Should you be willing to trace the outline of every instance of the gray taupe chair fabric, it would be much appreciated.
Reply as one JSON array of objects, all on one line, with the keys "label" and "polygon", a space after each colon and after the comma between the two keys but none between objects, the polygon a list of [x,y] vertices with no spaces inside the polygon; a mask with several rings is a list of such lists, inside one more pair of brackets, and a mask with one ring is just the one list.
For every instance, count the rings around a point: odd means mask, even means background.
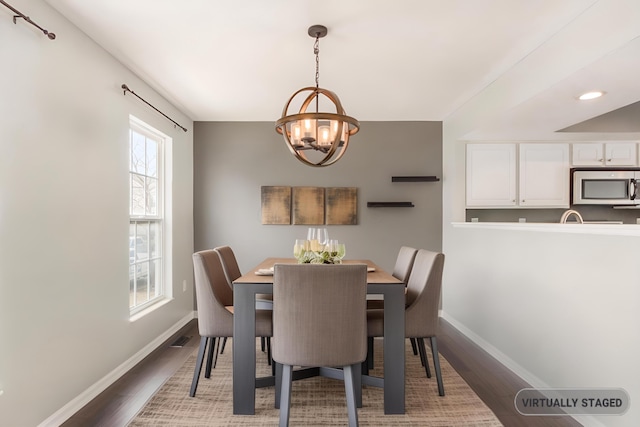
[{"label": "gray taupe chair fabric", "polygon": [[[220,255],[224,272],[229,286],[232,288],[233,282],[242,275],[233,250],[228,246],[220,246],[213,249]],[[256,308],[265,309],[271,309],[272,307],[271,300],[272,302],[272,294],[257,294],[256,298],[257,298]]]},{"label": "gray taupe chair fabric", "polygon": [[[418,250],[414,248],[406,246],[402,246],[399,251],[396,260],[392,274],[392,276],[402,281],[406,284],[408,280]],[[370,309],[383,309],[383,300],[369,300],[367,307]]]},{"label": "gray taupe chair fabric", "polygon": [[[219,255],[228,285],[232,289],[233,287],[233,282],[242,275],[235,255],[231,247],[226,245],[213,248]],[[256,308],[259,309],[272,310],[272,295],[268,294],[257,294]],[[265,351],[265,346],[268,354],[268,363],[271,364],[270,339],[261,336],[262,351]],[[220,347],[220,353],[223,353],[226,342],[226,338],[225,336]],[[209,359],[212,359],[213,355],[212,349],[210,350]]]},{"label": "gray taupe chair fabric", "polygon": [[[213,349],[217,338],[233,336],[233,293],[226,280],[220,258],[217,252],[213,250],[205,250],[193,254],[194,271],[199,333],[201,337],[194,374],[190,390],[191,398],[195,395],[205,355],[207,344]],[[256,336],[264,336],[268,337],[272,335],[272,312],[267,310],[256,310]],[[210,375],[211,368],[209,359],[207,363],[206,376]]]},{"label": "gray taupe chair fabric", "polygon": [[360,385],[360,363],[365,360],[367,348],[366,311],[367,265],[360,264],[328,265],[308,264],[276,264],[274,268],[273,309],[274,334],[273,357],[274,361],[283,365],[280,398],[280,427],[288,426],[291,397],[292,366],[323,367],[343,367],[349,422],[350,427],[358,425],[356,403],[356,394],[362,391],[355,389],[354,382]]},{"label": "gray taupe chair fabric", "polygon": [[412,269],[415,259],[418,250],[414,248],[406,246],[402,246],[399,251],[397,256],[396,261],[392,274],[396,279],[402,280],[406,284]]},{"label": "gray taupe chair fabric", "polygon": [[[421,358],[426,371],[427,377],[431,377],[423,338],[429,338],[431,346],[439,392],[439,396],[444,396],[444,390],[437,348],[437,337],[439,318],[439,306],[442,283],[442,276],[445,258],[443,254],[426,250],[421,248],[417,253],[407,284],[405,316],[405,338],[416,338]],[[383,310],[367,310],[368,337],[383,337],[384,317]]]}]

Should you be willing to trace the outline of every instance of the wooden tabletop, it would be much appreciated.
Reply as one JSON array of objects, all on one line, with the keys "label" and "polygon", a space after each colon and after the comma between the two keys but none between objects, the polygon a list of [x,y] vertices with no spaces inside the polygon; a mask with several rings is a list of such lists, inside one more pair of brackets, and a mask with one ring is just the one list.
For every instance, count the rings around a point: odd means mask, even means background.
[{"label": "wooden tabletop", "polygon": [[[234,281],[234,283],[273,283],[273,275],[260,275],[256,274],[257,270],[270,269],[277,263],[283,263],[294,264],[298,261],[294,258],[277,258],[274,257],[266,259]],[[367,274],[367,282],[370,284],[397,284],[402,282],[385,271],[379,268],[376,264],[369,260],[343,260],[343,264],[365,264],[369,267],[376,270]]]}]

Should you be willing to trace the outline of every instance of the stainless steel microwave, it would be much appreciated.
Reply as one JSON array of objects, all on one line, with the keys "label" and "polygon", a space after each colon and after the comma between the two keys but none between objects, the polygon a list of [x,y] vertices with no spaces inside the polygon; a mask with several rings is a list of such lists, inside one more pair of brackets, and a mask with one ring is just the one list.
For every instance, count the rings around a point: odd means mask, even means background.
[{"label": "stainless steel microwave", "polygon": [[625,168],[621,169],[605,168],[595,168],[591,169],[581,168],[575,168],[571,170],[572,179],[571,186],[571,196],[572,204],[607,205],[636,205],[640,204],[640,200],[638,200],[638,186],[640,179],[640,168]]}]

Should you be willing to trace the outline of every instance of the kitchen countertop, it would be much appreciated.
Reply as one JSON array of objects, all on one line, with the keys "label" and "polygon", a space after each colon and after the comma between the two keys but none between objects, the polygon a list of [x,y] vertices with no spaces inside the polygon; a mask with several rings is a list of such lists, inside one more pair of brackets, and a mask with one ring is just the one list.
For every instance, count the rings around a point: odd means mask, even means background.
[{"label": "kitchen countertop", "polygon": [[500,222],[452,222],[451,225],[456,228],[494,229],[501,230],[533,231],[542,232],[569,233],[584,234],[617,235],[640,236],[640,224],[590,223],[581,224],[577,223],[568,223],[564,224],[556,223],[538,223]]}]

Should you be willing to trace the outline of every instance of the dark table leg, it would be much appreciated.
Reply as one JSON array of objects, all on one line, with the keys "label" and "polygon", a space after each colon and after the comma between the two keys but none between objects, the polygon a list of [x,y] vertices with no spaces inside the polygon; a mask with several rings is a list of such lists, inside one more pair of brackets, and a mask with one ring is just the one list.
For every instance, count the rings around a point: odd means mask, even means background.
[{"label": "dark table leg", "polygon": [[255,380],[256,376],[255,343],[255,288],[250,284],[234,284],[234,326],[233,349],[233,414],[240,415],[253,415],[255,411]]},{"label": "dark table leg", "polygon": [[405,334],[405,304],[404,285],[395,286],[385,285],[384,300],[384,414],[405,414]]}]

